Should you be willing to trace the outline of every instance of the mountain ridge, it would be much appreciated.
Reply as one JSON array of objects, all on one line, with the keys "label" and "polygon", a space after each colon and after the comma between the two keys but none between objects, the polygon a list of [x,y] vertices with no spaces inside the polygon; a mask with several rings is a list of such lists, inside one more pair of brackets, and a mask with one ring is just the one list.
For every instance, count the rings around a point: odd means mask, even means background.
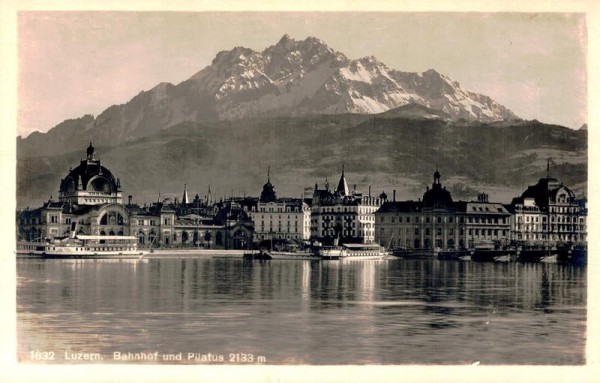
[{"label": "mountain ridge", "polygon": [[[375,114],[413,103],[442,111],[454,119],[487,122],[519,118],[512,111],[484,95],[461,89],[459,83],[432,69],[420,73],[404,72],[390,68],[372,55],[352,60],[315,37],[308,37],[304,40],[295,40],[286,34],[279,41],[260,52],[242,46],[218,52],[210,64],[178,84],[162,82],[147,90],[142,91],[123,104],[109,106],[97,116],[91,124],[87,120],[69,130],[69,136],[80,135],[83,130],[86,135],[113,142],[132,140],[186,121],[210,121],[235,120],[253,117],[294,116],[317,114],[341,114],[346,113]],[[32,141],[41,141],[33,135]]]}]

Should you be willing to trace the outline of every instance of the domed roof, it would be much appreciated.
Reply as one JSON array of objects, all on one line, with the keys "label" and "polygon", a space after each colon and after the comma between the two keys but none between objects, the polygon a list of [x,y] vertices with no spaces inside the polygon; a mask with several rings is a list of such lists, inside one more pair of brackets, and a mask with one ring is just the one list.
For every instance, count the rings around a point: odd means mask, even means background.
[{"label": "domed roof", "polygon": [[387,200],[388,196],[387,195],[383,190],[382,192],[379,196],[380,199]]},{"label": "domed roof", "polygon": [[65,193],[70,193],[76,190],[96,191],[107,192],[117,192],[120,188],[120,182],[106,167],[102,166],[100,160],[95,159],[94,149],[91,143],[86,152],[87,159],[80,162],[79,166],[70,170],[68,174],[62,181],[58,192]]},{"label": "domed roof", "polygon": [[269,166],[268,173],[268,178],[267,183],[263,184],[263,189],[260,196],[260,202],[268,203],[271,202],[276,202],[277,199],[274,186],[271,184],[270,179],[270,168]]},{"label": "domed roof", "polygon": [[443,207],[450,206],[453,201],[451,195],[449,191],[437,185],[432,188],[426,191],[423,196],[423,207],[432,207],[436,206]]},{"label": "domed roof", "polygon": [[573,191],[566,187],[554,178],[546,177],[548,178],[541,178],[536,185],[530,186],[522,193],[521,198],[533,198],[538,206],[542,207],[546,207],[550,201],[556,202],[558,193],[565,195],[566,199],[564,202],[572,203],[576,203],[576,197]]},{"label": "domed roof", "polygon": [[449,207],[453,202],[451,195],[449,191],[442,187],[440,180],[441,176],[437,168],[434,174],[434,181],[431,188],[426,191],[423,196],[423,207],[439,207],[437,208]]}]

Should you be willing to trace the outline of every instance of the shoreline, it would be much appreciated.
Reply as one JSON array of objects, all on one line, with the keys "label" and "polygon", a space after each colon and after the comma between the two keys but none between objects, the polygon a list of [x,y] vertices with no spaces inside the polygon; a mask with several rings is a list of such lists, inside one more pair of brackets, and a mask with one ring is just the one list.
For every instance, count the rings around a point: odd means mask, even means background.
[{"label": "shoreline", "polygon": [[157,258],[174,256],[189,257],[208,257],[213,256],[237,258],[242,258],[245,253],[257,252],[252,250],[234,250],[212,249],[156,249],[144,255],[144,258]]}]

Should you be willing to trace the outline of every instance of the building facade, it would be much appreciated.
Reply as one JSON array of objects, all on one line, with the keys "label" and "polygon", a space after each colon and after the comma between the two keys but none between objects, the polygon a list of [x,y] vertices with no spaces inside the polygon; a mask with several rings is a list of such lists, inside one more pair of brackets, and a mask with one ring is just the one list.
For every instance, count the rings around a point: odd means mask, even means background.
[{"label": "building facade", "polygon": [[257,199],[246,199],[245,208],[250,218],[254,224],[254,241],[257,242],[270,239],[291,239],[299,241],[305,241],[310,239],[310,224],[311,208],[307,202],[300,198],[277,198],[275,189],[270,180],[270,170],[267,176],[267,183],[264,184],[260,197]]},{"label": "building facade", "polygon": [[112,175],[109,169],[105,168],[95,156],[95,150],[91,143],[86,152],[86,158],[62,180],[59,189],[59,201],[48,200],[42,207],[31,210],[24,210],[17,213],[18,240],[39,241],[55,238],[62,238],[79,234],[92,235],[124,235],[137,236],[140,247],[197,247],[221,249],[245,249],[251,246],[254,233],[254,227],[252,221],[242,207],[233,202],[213,204],[202,203],[197,195],[193,202],[188,202],[186,186],[181,203],[165,200],[141,207],[132,203],[130,195],[127,204],[123,206],[120,180]]},{"label": "building facade", "polygon": [[534,185],[528,187],[520,196],[513,199],[509,207],[513,215],[512,234],[514,240],[533,244],[542,243],[581,243],[587,241],[587,209],[585,200],[578,200],[573,192],[556,179],[549,176],[541,179]]},{"label": "building facade", "polygon": [[509,211],[500,203],[490,203],[486,194],[480,194],[477,201],[453,201],[450,191],[441,185],[441,174],[436,170],[431,188],[427,187],[422,199],[417,201],[394,201],[386,201],[376,213],[376,240],[380,245],[393,248],[416,249],[431,249],[452,250],[476,247],[485,244],[505,244],[509,241],[511,220]]},{"label": "building facade", "polygon": [[382,198],[357,193],[355,189],[350,193],[343,169],[336,190],[330,190],[327,180],[324,189],[319,189],[316,183],[312,200],[310,224],[311,240],[329,244],[337,242],[346,243],[369,243],[375,241],[375,213],[380,207],[382,203]]}]

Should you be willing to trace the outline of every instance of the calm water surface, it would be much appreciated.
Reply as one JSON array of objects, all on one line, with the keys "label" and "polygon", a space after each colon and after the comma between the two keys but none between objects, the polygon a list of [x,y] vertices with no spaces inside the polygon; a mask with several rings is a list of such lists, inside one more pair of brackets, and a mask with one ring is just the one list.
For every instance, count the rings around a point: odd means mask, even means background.
[{"label": "calm water surface", "polygon": [[[114,353],[137,353],[182,354],[182,361],[135,362],[140,363],[206,363],[208,356],[222,355],[225,363],[241,363],[240,354],[251,355],[254,361],[269,364],[460,364],[479,362],[486,364],[585,364],[586,302],[586,268],[552,264],[486,263],[428,260],[403,260],[339,262],[287,261],[251,262],[230,258],[164,258],[139,260],[52,260],[22,259],[17,261],[18,354],[22,362],[40,363],[38,351],[53,351],[53,363],[64,363],[82,353],[99,353],[103,363],[115,363]],[[189,352],[206,359],[187,360]]]}]

